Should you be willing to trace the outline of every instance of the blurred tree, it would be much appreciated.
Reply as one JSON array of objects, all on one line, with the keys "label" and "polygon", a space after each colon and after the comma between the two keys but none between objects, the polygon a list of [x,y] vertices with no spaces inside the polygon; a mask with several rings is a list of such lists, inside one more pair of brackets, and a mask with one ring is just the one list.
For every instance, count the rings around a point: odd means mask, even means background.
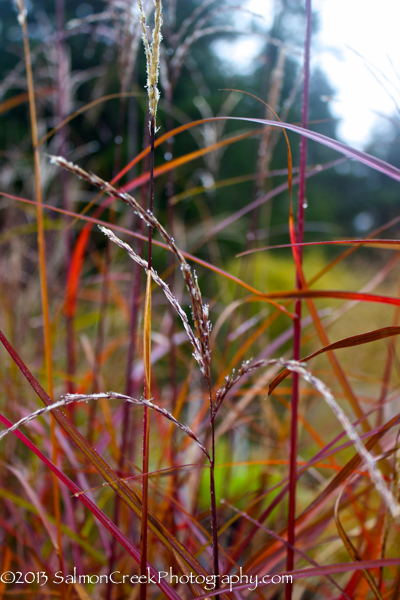
[{"label": "blurred tree", "polygon": [[[108,178],[141,149],[146,107],[144,94],[145,72],[136,7],[134,3],[71,0],[65,3],[64,28],[56,27],[57,0],[35,0],[27,3],[29,26],[41,136],[59,121],[59,94],[57,41],[63,41],[67,66],[66,105],[69,113],[106,94],[136,91],[140,96],[129,100],[114,99],[97,105],[70,122],[65,148],[69,158]],[[213,51],[213,41],[221,37],[236,39],[235,7],[225,1],[165,0],[161,78],[162,97],[159,122],[163,131],[192,120],[215,115],[271,118],[271,112],[252,98],[218,90],[233,87],[255,94],[270,104],[283,120],[299,122],[301,101],[301,57],[304,32],[304,13],[298,3],[287,0],[277,3],[274,21],[261,54],[261,65],[248,75],[226,75],[222,59]],[[237,210],[285,179],[267,177],[267,171],[286,168],[286,144],[281,132],[269,128],[260,136],[232,145],[180,167],[173,176],[165,175],[157,181],[157,195],[161,197],[161,212],[170,196],[199,185],[210,189],[215,181],[239,175],[248,175],[248,181],[208,191],[175,208],[175,213],[189,220],[196,219],[202,202],[213,215]],[[392,215],[397,193],[394,184],[378,173],[354,173],[354,168],[341,165],[342,177],[337,179],[337,170],[328,171],[309,180],[307,187],[307,229],[322,230],[351,234],[357,216],[367,206],[375,221],[380,222]],[[26,100],[0,115],[7,127],[0,128],[0,182],[17,191],[23,190],[29,180],[30,164],[25,157],[30,145],[27,104]],[[3,102],[26,92],[21,33],[13,3],[0,0],[1,28],[0,94]],[[156,165],[215,142],[234,131],[254,128],[249,124],[221,121],[193,129],[171,140],[157,151]],[[333,94],[324,74],[317,70],[311,75],[310,126],[330,137],[336,137],[336,126],[324,97]],[[284,193],[268,208],[241,221],[242,231],[254,230],[254,236],[265,240],[271,233],[286,231],[288,199]],[[321,164],[338,157],[336,153],[314,143],[309,143],[308,164]],[[298,136],[289,134],[295,167],[298,161]],[[373,147],[390,161],[396,162],[396,152],[379,148],[376,143]],[[61,142],[58,136],[49,141],[48,153],[55,152]],[[236,237],[235,249],[242,249],[243,240]],[[145,2],[146,12],[151,13],[152,1]],[[375,193],[385,188],[384,200]],[[273,242],[284,241],[279,235]]]}]

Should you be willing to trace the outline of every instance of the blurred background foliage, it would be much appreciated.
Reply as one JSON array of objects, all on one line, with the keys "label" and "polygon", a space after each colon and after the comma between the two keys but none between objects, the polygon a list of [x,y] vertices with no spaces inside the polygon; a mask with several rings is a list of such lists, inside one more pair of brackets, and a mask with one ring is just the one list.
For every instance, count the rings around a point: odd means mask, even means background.
[{"label": "blurred background foliage", "polygon": [[[103,95],[132,91],[135,96],[102,102],[72,120],[64,134],[53,136],[46,151],[51,154],[60,153],[108,180],[143,148],[146,104],[144,60],[137,24],[137,13],[129,2],[71,1],[36,0],[27,2],[30,39],[35,77],[40,135],[44,134],[64,117]],[[228,71],[212,43],[217,39],[237,39],[239,9],[224,0],[202,3],[197,0],[165,1],[163,36],[163,63],[161,72],[160,135],[176,126],[212,115],[275,118],[260,102],[248,96],[233,94],[220,88],[235,88],[251,93],[269,102],[283,120],[298,123],[300,119],[301,93],[301,59],[304,16],[297,3],[277,2],[274,24],[269,32],[254,18],[255,34],[262,32],[266,40],[256,68],[246,76]],[[173,176],[166,174],[156,180],[156,205],[159,216],[166,214],[169,197],[193,188],[197,193],[175,204],[175,217],[194,224],[205,211],[215,218],[240,208],[285,180],[285,175],[271,177],[266,173],[287,168],[286,145],[281,131],[269,131],[218,150],[174,170]],[[306,240],[313,240],[325,236],[351,236],[365,233],[393,217],[397,198],[396,183],[378,173],[348,161],[310,179],[307,189]],[[1,113],[0,146],[0,181],[3,189],[20,193],[32,191],[28,105],[26,101]],[[237,229],[221,233],[221,251],[241,251],[248,243],[264,245],[287,242],[288,195],[284,192],[274,201],[240,220],[240,237]],[[21,32],[13,2],[0,0],[1,36],[0,92],[3,103],[26,92]],[[251,124],[229,121],[193,128],[158,147],[156,166],[236,133],[252,129]],[[322,71],[312,72],[309,118],[311,128],[335,139],[337,122],[333,119],[326,100],[334,93]],[[398,165],[399,130],[393,126],[392,143],[383,143],[378,134],[368,151]],[[308,165],[322,164],[339,157],[335,152],[311,142],[308,155]],[[47,167],[45,184],[49,203],[60,202],[59,178]],[[244,181],[212,189],[212,183],[243,175]],[[289,133],[295,167],[298,163],[298,136]],[[70,196],[76,210],[88,201],[79,194]],[[135,167],[129,174],[129,180],[138,173]],[[63,94],[58,84],[60,76],[63,80]],[[199,186],[206,188],[199,194]]]}]

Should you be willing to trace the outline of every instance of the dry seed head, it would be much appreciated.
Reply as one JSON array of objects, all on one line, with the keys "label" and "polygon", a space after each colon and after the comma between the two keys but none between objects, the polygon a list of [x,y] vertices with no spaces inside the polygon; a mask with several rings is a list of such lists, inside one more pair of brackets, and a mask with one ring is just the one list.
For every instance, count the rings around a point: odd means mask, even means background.
[{"label": "dry seed head", "polygon": [[15,3],[18,11],[18,15],[17,18],[20,25],[22,28],[26,21],[27,11],[24,2],[24,0],[15,0]]},{"label": "dry seed head", "polygon": [[64,396],[58,401],[41,408],[30,414],[24,417],[8,428],[0,432],[0,440],[9,434],[17,430],[26,425],[38,417],[59,408],[75,403],[86,403],[90,400],[99,400],[103,398],[122,400],[132,404],[144,405],[163,415],[183,431],[187,435],[196,442],[209,461],[210,459],[208,452],[194,432],[186,425],[178,421],[173,415],[163,408],[156,405],[150,400],[144,399],[137,400],[129,396],[110,391],[108,392],[87,395],[81,394],[68,394]]},{"label": "dry seed head", "polygon": [[[206,379],[210,380],[210,370],[211,354],[209,344],[209,335],[211,328],[208,318],[208,310],[203,308],[201,292],[197,281],[197,277],[192,275],[191,269],[175,242],[153,214],[147,211],[131,196],[125,192],[118,191],[112,185],[93,174],[88,173],[83,169],[59,156],[50,156],[50,162],[60,166],[84,180],[104,191],[111,196],[118,199],[131,206],[138,215],[150,226],[156,229],[161,235],[166,243],[178,258],[181,266],[181,271],[191,299],[193,317],[198,334],[197,338],[189,326],[186,315],[170,292],[165,284],[152,269],[152,279],[162,287],[168,299],[175,308],[183,321],[186,330],[195,349],[194,356],[199,365],[202,372]],[[119,246],[127,250],[131,258],[146,269],[148,268],[147,262],[139,258],[128,245],[120,240],[110,231],[101,228],[106,235]]]},{"label": "dry seed head", "polygon": [[159,76],[160,58],[160,45],[162,38],[161,32],[162,20],[162,4],[161,0],[154,0],[155,8],[155,22],[152,37],[152,42],[151,47],[148,39],[146,21],[141,0],[138,0],[142,30],[142,37],[145,49],[147,70],[147,86],[149,101],[149,110],[152,118],[156,119],[157,106],[160,95],[157,85]]},{"label": "dry seed head", "polygon": [[372,481],[376,489],[393,517],[397,519],[400,515],[400,504],[390,489],[387,488],[382,475],[376,466],[376,460],[365,447],[355,428],[341,408],[337,403],[331,391],[322,381],[311,374],[305,367],[305,363],[292,360],[286,361],[282,359],[263,360],[252,362],[247,361],[243,363],[236,377],[232,374],[228,378],[224,387],[218,390],[216,394],[216,402],[214,408],[214,419],[226,394],[242,376],[255,370],[256,369],[275,364],[279,364],[291,371],[299,374],[319,392],[338,419],[350,440],[354,443],[359,455],[364,461],[368,470]]}]

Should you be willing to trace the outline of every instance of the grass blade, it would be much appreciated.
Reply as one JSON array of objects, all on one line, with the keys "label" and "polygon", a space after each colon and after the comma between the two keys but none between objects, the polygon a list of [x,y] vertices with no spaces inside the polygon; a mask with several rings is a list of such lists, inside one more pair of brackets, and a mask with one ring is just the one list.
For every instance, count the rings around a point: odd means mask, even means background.
[{"label": "grass blade", "polygon": [[[355,561],[362,562],[362,558],[346,533],[341,523],[339,516],[339,507],[341,496],[343,492],[344,487],[341,492],[336,501],[335,506],[334,512],[336,524],[341,538],[345,547],[354,562]],[[382,596],[371,574],[366,570],[362,568],[361,572],[363,576],[367,581],[370,588],[374,594],[377,600],[383,600]]]}]

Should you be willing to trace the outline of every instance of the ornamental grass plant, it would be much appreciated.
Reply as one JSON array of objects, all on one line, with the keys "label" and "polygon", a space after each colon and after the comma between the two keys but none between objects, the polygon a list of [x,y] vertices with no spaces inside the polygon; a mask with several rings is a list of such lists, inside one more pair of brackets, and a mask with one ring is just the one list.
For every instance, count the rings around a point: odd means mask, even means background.
[{"label": "ornamental grass plant", "polygon": [[[1,83],[4,150],[0,162],[1,224],[0,320],[1,362],[0,597],[114,600],[145,598],[386,599],[399,598],[399,432],[397,336],[400,332],[397,213],[363,238],[331,234],[308,236],[307,210],[331,191],[313,195],[312,181],[340,187],[341,167],[353,160],[398,185],[400,170],[389,162],[336,141],[310,118],[312,4],[307,0],[298,15],[303,46],[287,44],[280,33],[267,35],[268,84],[261,94],[220,81],[219,100],[211,93],[203,62],[204,42],[241,34],[233,16],[244,9],[224,1],[117,1],[51,5],[16,0],[14,62]],[[273,229],[282,214],[280,244],[274,243]],[[251,154],[251,172],[239,171]],[[15,136],[6,130],[9,117]]]}]

